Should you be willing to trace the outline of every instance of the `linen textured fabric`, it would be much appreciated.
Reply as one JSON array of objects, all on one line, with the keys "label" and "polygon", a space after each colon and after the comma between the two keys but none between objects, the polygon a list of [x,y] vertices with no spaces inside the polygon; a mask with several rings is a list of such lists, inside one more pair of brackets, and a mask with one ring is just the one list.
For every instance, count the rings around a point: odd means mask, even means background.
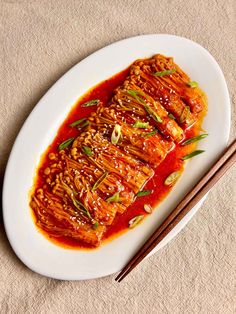
[{"label": "linen textured fabric", "polygon": [[[25,119],[43,95],[57,79],[78,62],[96,50],[118,40],[137,35],[152,33],[166,33],[180,35],[196,41],[207,49],[215,58],[223,70],[229,89],[232,109],[231,140],[236,136],[236,114],[235,110],[236,96],[236,2],[232,0],[167,1],[161,0],[134,1],[110,0],[26,0],[6,1],[0,0],[0,44],[1,50],[0,93],[0,178],[2,182],[5,167],[13,142]],[[95,313],[192,313],[236,313],[236,166],[213,188],[203,206],[179,235],[160,251],[144,261],[120,284],[114,282],[114,275],[89,281],[60,281],[47,278],[32,272],[21,263],[13,252],[6,237],[1,218],[0,241],[0,313]]]}]

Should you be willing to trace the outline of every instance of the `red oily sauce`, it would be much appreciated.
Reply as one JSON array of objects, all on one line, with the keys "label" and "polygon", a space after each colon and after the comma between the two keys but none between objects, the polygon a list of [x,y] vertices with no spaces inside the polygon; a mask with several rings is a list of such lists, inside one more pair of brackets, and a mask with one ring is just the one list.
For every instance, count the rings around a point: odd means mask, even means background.
[{"label": "red oily sauce", "polygon": [[[119,234],[128,230],[129,226],[129,221],[134,217],[138,215],[149,215],[144,209],[144,205],[149,204],[153,209],[165,198],[170,191],[172,187],[164,184],[165,180],[172,172],[179,171],[183,172],[184,166],[184,161],[180,158],[191,152],[195,146],[195,143],[187,146],[181,146],[181,144],[176,144],[174,149],[170,152],[168,154],[164,161],[155,169],[155,174],[146,184],[142,190],[152,190],[152,194],[141,197],[137,197],[133,204],[122,214],[117,214],[113,222],[110,226],[107,226],[107,230],[103,238],[104,239],[108,240]],[[96,111],[96,106],[86,107],[81,107],[81,105],[91,99],[99,99],[105,104],[110,100],[113,95],[115,89],[123,83],[129,72],[129,68],[102,82],[91,89],[83,96],[76,103],[71,110],[63,123],[60,127],[54,140],[42,156],[37,172],[33,188],[35,190],[43,186],[46,190],[44,169],[49,165],[48,153],[56,153],[58,150],[58,146],[66,139],[72,137],[76,138],[79,134],[80,131],[76,128],[71,127],[68,125],[77,120],[88,116],[91,112]],[[94,247],[69,237],[62,236],[58,237],[53,237],[45,231],[39,228],[37,229],[52,241],[65,248],[84,249],[94,249]],[[184,136],[186,138],[190,138],[199,134],[202,119],[206,113],[204,111],[201,118],[191,127],[185,131]],[[36,217],[33,210],[32,211],[35,221]]]}]

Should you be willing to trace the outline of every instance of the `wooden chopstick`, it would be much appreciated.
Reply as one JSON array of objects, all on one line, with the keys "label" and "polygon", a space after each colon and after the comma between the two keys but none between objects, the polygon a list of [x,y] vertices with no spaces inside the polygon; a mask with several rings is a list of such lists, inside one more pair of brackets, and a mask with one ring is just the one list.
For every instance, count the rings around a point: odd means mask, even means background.
[{"label": "wooden chopstick", "polygon": [[123,280],[155,247],[180,221],[199,201],[216,183],[233,164],[236,160],[236,139],[226,150],[223,154],[214,165],[210,168],[189,193],[187,193],[183,199],[178,205],[165,220],[155,231],[151,236],[144,244],[141,248],[128,263],[118,275],[115,280],[119,282]]}]

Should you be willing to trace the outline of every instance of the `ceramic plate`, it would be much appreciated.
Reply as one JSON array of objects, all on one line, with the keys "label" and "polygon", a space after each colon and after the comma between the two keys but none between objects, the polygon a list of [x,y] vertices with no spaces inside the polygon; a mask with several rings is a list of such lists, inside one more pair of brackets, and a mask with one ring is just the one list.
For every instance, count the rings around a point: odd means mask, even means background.
[{"label": "ceramic plate", "polygon": [[[13,147],[8,163],[5,175],[3,193],[3,209],[4,223],[8,238],[13,249],[22,262],[35,272],[53,278],[68,280],[81,280],[104,276],[120,271],[138,249],[184,195],[210,166],[222,152],[226,146],[229,134],[230,122],[230,104],[228,92],[225,80],[221,70],[214,58],[201,46],[187,39],[170,35],[144,35],[123,40],[108,46],[94,53],[76,65],[57,81],[36,106],[21,129]],[[199,155],[188,162],[183,175],[167,198],[160,204],[153,214],[147,217],[142,224],[95,250],[87,251],[65,249],[50,242],[37,230],[31,216],[29,205],[29,190],[32,185],[36,169],[41,155],[53,139],[59,127],[78,98],[94,85],[112,76],[125,68],[138,58],[150,57],[157,53],[174,57],[174,61],[207,93],[209,110],[203,124],[203,129],[210,134],[204,141],[200,142],[198,148],[206,150],[204,154]],[[175,236],[188,222],[201,205],[200,202],[172,231],[155,249],[152,253],[156,252]]]}]

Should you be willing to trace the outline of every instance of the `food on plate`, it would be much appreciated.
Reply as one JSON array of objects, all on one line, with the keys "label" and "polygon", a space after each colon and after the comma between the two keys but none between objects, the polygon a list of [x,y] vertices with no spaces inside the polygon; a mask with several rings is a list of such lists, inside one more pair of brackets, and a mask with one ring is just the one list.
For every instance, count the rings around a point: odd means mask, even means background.
[{"label": "food on plate", "polygon": [[57,243],[71,247],[97,247],[105,239],[123,230],[136,227],[146,216],[151,214],[155,205],[165,197],[180,177],[184,166],[184,160],[191,158],[203,152],[202,150],[194,150],[197,141],[205,138],[207,134],[200,134],[202,120],[207,111],[206,98],[196,82],[191,80],[172,59],[159,54],[150,58],[137,60],[127,69],[91,89],[73,108],[59,130],[54,140],[42,157],[31,192],[30,201],[36,225],[48,237]]}]

